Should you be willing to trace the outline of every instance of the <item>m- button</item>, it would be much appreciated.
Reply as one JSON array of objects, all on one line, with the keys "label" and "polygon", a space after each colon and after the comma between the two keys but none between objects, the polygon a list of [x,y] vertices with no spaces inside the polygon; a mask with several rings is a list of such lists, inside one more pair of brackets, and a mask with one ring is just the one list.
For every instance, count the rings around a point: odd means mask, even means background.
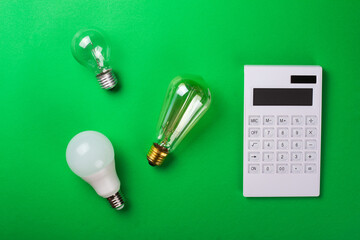
[{"label": "m- button", "polygon": [[264,116],[263,121],[264,125],[273,125],[274,123],[274,116]]}]

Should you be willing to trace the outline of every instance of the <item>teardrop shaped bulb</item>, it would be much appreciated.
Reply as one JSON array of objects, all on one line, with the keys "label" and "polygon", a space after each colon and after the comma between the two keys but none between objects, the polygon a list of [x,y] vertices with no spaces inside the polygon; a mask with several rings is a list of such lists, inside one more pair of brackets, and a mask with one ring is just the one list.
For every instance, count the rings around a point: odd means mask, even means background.
[{"label": "teardrop shaped bulb", "polygon": [[211,94],[202,77],[194,75],[182,75],[174,78],[170,83],[162,109],[159,120],[157,130],[157,140],[152,146],[147,156],[150,165],[155,166],[161,165],[168,153],[174,150],[182,140],[198,121],[208,109],[211,101]]}]

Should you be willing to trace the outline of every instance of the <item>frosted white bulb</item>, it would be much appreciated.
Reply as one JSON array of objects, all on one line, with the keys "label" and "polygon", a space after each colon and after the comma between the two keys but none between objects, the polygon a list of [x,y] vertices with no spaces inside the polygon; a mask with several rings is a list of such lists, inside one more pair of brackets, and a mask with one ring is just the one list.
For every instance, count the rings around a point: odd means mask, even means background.
[{"label": "frosted white bulb", "polygon": [[114,152],[113,146],[107,137],[100,133],[95,131],[85,131],[78,134],[72,138],[67,147],[66,154],[67,163],[73,172],[91,185],[97,193],[100,196],[108,199],[112,207],[118,210],[122,209],[124,206],[124,201],[119,191],[120,189],[120,182],[115,169]]}]

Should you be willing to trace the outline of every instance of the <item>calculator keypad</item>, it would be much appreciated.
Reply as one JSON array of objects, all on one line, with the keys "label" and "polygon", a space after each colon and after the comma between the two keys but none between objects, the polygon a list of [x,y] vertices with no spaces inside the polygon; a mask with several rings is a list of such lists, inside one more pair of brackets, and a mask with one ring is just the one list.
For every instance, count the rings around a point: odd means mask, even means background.
[{"label": "calculator keypad", "polygon": [[318,120],[316,116],[310,115],[303,116],[301,115],[269,115],[261,116],[259,115],[249,116],[249,123],[247,129],[249,138],[248,147],[248,172],[251,174],[315,174],[317,169],[317,130]]}]

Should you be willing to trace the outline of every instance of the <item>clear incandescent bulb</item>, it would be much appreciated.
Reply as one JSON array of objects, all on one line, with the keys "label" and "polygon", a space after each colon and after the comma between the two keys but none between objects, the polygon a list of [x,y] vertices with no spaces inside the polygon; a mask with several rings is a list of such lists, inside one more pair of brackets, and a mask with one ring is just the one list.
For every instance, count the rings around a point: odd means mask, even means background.
[{"label": "clear incandescent bulb", "polygon": [[152,146],[147,156],[149,164],[153,166],[160,166],[169,152],[173,151],[176,147],[208,109],[211,101],[211,96],[210,91],[201,77],[194,75],[182,75],[174,78],[171,82],[167,91],[166,97],[161,112],[157,129],[157,140]]},{"label": "clear incandescent bulb", "polygon": [[73,172],[91,185],[97,193],[99,195],[104,198],[107,198],[113,208],[119,210],[124,207],[124,201],[119,191],[120,189],[120,182],[115,169],[114,152],[113,146],[107,137],[100,133],[95,131],[84,131],[73,137],[69,143],[66,150],[66,157],[68,165]]},{"label": "clear incandescent bulb", "polygon": [[107,89],[112,89],[117,84],[117,80],[115,75],[114,75],[110,66],[110,48],[107,41],[103,35],[98,30],[92,29],[83,29],[76,33],[72,40],[71,48],[74,58],[81,64],[86,67],[95,74],[98,81],[102,88]]}]

